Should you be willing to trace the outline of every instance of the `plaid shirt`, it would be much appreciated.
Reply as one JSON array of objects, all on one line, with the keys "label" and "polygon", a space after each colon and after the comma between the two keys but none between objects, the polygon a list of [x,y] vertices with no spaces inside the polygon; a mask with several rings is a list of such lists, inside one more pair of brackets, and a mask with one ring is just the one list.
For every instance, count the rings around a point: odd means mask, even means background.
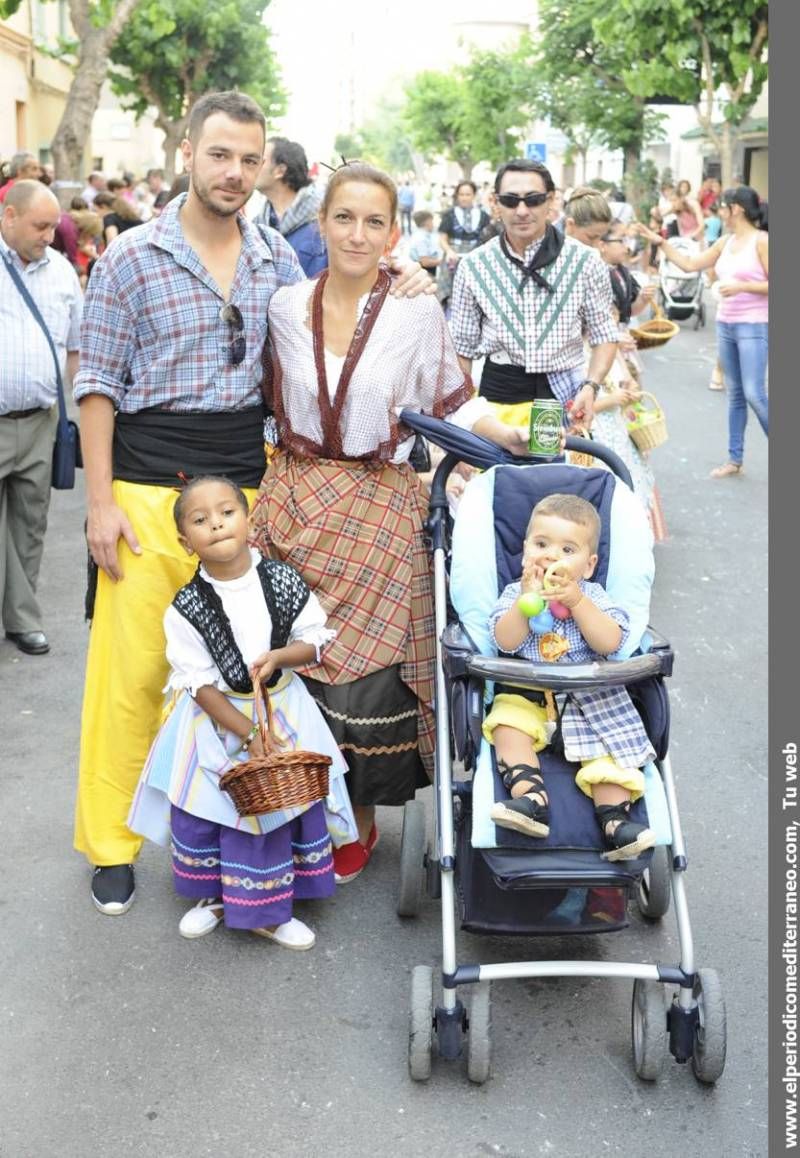
[{"label": "plaid shirt", "polygon": [[[567,696],[561,720],[566,760],[582,762],[598,757],[611,755],[623,769],[639,768],[656,757],[637,711],[625,687],[611,687],[594,692],[574,691]],[[581,634],[572,616],[566,620],[556,620],[552,631],[569,641],[570,649],[560,662],[581,663],[607,659],[593,651]],[[578,582],[583,594],[617,623],[623,631],[619,647],[625,644],[629,631],[628,613],[614,604],[601,585],[582,580]],[[514,605],[521,592],[521,584],[517,582],[505,587],[490,617],[489,625],[496,647],[495,628],[501,616]],[[520,658],[540,663],[539,644],[541,637],[530,632],[514,652]]]},{"label": "plaid shirt", "polygon": [[242,245],[229,300],[240,308],[244,323],[247,356],[239,366],[230,364],[231,329],[219,316],[225,301],[218,287],[184,237],[178,214],[186,195],[171,202],[159,218],[116,239],[94,267],[87,291],[81,340],[80,368],[75,380],[75,399],[96,393],[109,397],[126,414],[153,407],[174,411],[229,411],[253,407],[261,402],[262,351],[267,332],[267,307],[275,289],[304,279],[294,251],[276,231],[259,228],[239,216]]},{"label": "plaid shirt", "polygon": [[[451,328],[456,350],[461,356],[472,359],[500,353],[499,362],[509,362],[531,372],[547,373],[554,392],[562,371],[571,372],[563,378],[572,383],[579,371],[583,377],[584,353],[583,332],[592,346],[617,341],[617,329],[611,318],[612,296],[607,266],[593,250],[568,237],[554,263],[540,271],[553,288],[552,295],[529,279],[520,294],[521,271],[504,257],[498,236],[464,256],[457,267],[451,301]],[[523,261],[530,262],[542,243],[539,239],[526,248]]]},{"label": "plaid shirt", "polygon": [[63,375],[66,369],[66,353],[78,350],[82,301],[77,274],[63,255],[48,247],[42,259],[25,264],[0,236],[0,414],[39,407],[51,407],[57,399],[57,380],[52,352],[42,331],[6,268],[6,262],[11,260],[39,309],[55,345]]}]

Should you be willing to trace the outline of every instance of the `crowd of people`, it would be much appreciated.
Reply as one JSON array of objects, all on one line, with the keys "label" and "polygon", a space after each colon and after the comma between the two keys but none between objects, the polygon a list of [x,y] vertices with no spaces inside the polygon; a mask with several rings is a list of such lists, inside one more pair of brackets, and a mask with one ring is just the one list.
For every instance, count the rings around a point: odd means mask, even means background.
[{"label": "crowd of people", "polygon": [[[224,921],[294,949],[310,949],[315,935],[294,913],[294,901],[325,895],[363,873],[378,840],[375,806],[403,804],[431,777],[434,742],[434,621],[423,486],[410,463],[416,440],[399,418],[404,409],[424,411],[525,455],[531,404],[545,400],[562,405],[565,426],[590,432],[624,457],[657,540],[666,532],[651,467],[628,438],[625,409],[641,396],[641,368],[627,326],[653,302],[654,287],[630,268],[661,250],[683,269],[715,269],[721,285],[720,355],[732,406],[729,461],[714,477],[739,474],[748,405],[766,430],[766,239],[754,190],[676,189],[655,230],[639,224],[625,198],[586,187],[561,193],[544,164],[519,159],[501,165],[489,190],[461,181],[442,215],[415,207],[413,188],[362,162],[345,162],[318,188],[301,145],[266,133],[258,104],[240,93],[212,93],[194,105],[181,149],[185,174],[168,190],[158,169],[141,182],[91,173],[80,199],[63,212],[35,158],[19,153],[0,192],[4,347],[21,351],[0,376],[0,577],[5,635],[29,655],[49,651],[36,592],[46,524],[58,384],[65,371],[78,402],[87,499],[91,625],[82,717],[75,845],[93,867],[91,897],[99,912],[121,916],[135,900],[135,861],[145,835],[169,845],[176,891],[195,902],[180,924],[182,936],[201,937]],[[583,514],[555,506],[531,525],[539,564],[523,576],[522,594],[536,590],[545,565],[564,563],[565,624],[553,626],[580,654],[609,655],[618,647],[626,616],[591,582],[597,537]],[[262,686],[272,705],[276,736],[283,744],[329,753],[337,803],[240,818],[219,787],[219,772],[265,752],[254,704]],[[601,758],[581,786],[594,798],[609,858],[636,856],[653,835],[627,818],[648,745],[639,745],[625,768]],[[511,800],[497,820],[546,829],[547,799],[536,771],[541,738],[515,716],[499,723],[519,732],[502,758]],[[511,652],[535,647],[515,593],[498,626],[497,645]],[[670,240],[673,223],[699,250],[688,258]],[[705,249],[706,220],[716,212],[725,232]],[[401,270],[395,257],[406,248],[413,262]]]}]

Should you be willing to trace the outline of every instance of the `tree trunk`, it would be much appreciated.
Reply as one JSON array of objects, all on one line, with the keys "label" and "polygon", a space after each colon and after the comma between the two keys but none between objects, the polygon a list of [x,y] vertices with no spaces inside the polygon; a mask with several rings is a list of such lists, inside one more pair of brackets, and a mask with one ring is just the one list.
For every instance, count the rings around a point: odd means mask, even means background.
[{"label": "tree trunk", "polygon": [[176,175],[176,153],[185,134],[187,118],[183,117],[178,121],[168,121],[160,114],[156,121],[156,125],[165,133],[163,147],[165,154],[164,172],[167,183],[172,184]]},{"label": "tree trunk", "polygon": [[587,185],[588,149],[579,149],[582,165],[582,185]]},{"label": "tree trunk", "polygon": [[80,44],[77,67],[60,123],[51,144],[56,180],[78,180],[82,175],[84,150],[91,131],[92,119],[99,103],[102,86],[106,78],[109,52],[139,0],[121,0],[116,4],[110,22],[104,27],[95,27],[90,20],[89,0],[71,0],[70,11],[72,22]]},{"label": "tree trunk", "polygon": [[641,147],[641,140],[636,142],[627,144],[624,150],[623,171],[623,179],[626,186],[631,182],[634,182],[636,178],[636,171],[640,161]]},{"label": "tree trunk", "polygon": [[734,136],[733,127],[730,122],[724,121],[719,134],[719,146],[722,188],[726,189],[734,185],[733,160]]}]

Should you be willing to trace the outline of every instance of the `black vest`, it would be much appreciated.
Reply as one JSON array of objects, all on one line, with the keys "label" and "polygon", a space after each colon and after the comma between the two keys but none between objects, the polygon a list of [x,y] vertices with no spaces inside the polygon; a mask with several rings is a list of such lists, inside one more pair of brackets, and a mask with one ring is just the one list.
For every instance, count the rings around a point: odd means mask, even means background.
[{"label": "black vest", "polygon": [[[228,687],[239,693],[253,692],[252,681],[234,637],[232,629],[218,592],[201,576],[199,567],[192,580],[178,591],[172,605],[200,634]],[[272,623],[271,651],[287,646],[292,625],[308,601],[310,590],[298,572],[288,564],[262,558],[256,567]],[[282,673],[277,670],[268,682],[269,686],[275,686]]]}]

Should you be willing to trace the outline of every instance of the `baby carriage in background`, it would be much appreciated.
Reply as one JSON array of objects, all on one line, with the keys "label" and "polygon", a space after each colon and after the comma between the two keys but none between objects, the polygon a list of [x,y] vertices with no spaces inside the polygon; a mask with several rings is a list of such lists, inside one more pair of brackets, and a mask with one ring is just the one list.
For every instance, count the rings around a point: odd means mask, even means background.
[{"label": "baby carriage in background", "polygon": [[[612,471],[554,463],[522,464],[489,442],[428,417],[404,412],[401,421],[447,451],[432,482],[428,527],[433,555],[437,651],[434,833],[428,841],[424,803],[415,799],[404,807],[397,914],[408,918],[418,914],[424,893],[442,900],[442,998],[434,1002],[434,969],[421,964],[413,969],[408,1056],[411,1078],[427,1080],[434,1055],[454,1061],[466,1047],[468,1077],[478,1084],[489,1078],[491,1054],[491,982],[509,979],[568,976],[626,978],[632,980],[632,1047],[635,1073],[644,1080],[656,1080],[668,1048],[678,1062],[691,1061],[697,1079],[712,1084],[723,1074],[726,1050],[725,1005],[716,971],[696,968],[683,876],[687,863],[668,751],[669,705],[664,679],[671,674],[673,654],[668,641],[647,626],[654,559],[644,511],[630,489],[628,471],[615,454],[600,444],[569,437],[568,450],[590,451]],[[480,728],[495,681],[518,688],[550,689],[559,697],[573,690],[625,685],[638,709],[658,758],[645,770],[646,796],[632,807],[632,818],[647,822],[656,832],[657,844],[634,861],[601,860],[601,838],[592,803],[574,784],[574,769],[552,745],[539,755],[551,800],[550,836],[536,840],[494,825],[488,814],[494,802],[508,796]],[[602,524],[596,580],[631,614],[629,658],[586,664],[537,664],[495,655],[487,623],[501,589],[520,574],[523,539],[530,511],[540,499],[555,492],[577,494],[596,505]],[[681,955],[675,964],[569,960],[521,960],[498,964],[457,963],[456,910],[463,930],[476,934],[565,935],[616,931],[627,925],[627,901],[632,893],[644,918],[661,920],[673,897]],[[447,476],[459,460],[484,469],[466,487],[453,524],[445,492]],[[464,779],[454,780],[453,757],[463,765]],[[458,992],[466,985],[472,993],[466,1007]],[[668,1010],[665,1003],[665,986],[675,992]]]},{"label": "baby carriage in background", "polygon": [[[659,267],[659,280],[660,302],[669,320],[676,321],[685,321],[694,316],[694,330],[706,325],[706,309],[703,301],[704,281],[702,272],[685,272],[667,259],[661,251]],[[677,237],[670,240],[670,245],[676,249],[691,255],[699,252],[698,243],[690,238]]]}]

